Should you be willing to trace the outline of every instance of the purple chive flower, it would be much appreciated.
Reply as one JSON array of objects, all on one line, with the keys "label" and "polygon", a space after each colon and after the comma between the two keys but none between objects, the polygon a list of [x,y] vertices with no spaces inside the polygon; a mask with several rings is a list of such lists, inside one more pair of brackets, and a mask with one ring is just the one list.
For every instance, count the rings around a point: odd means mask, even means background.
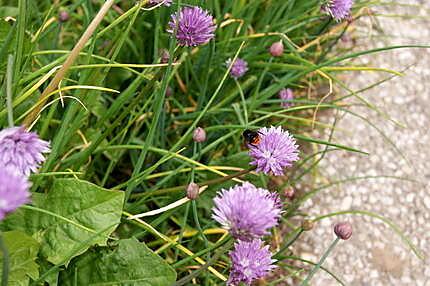
[{"label": "purple chive flower", "polygon": [[238,241],[235,245],[234,250],[230,252],[230,256],[232,263],[232,267],[229,278],[226,285],[234,285],[232,286],[240,285],[241,282],[249,286],[255,280],[265,277],[268,273],[270,271],[276,267],[273,263],[277,261],[271,258],[272,254],[269,250],[269,246],[263,246],[263,242],[259,239],[256,239],[250,242]]},{"label": "purple chive flower", "polygon": [[22,205],[30,202],[30,194],[29,190],[30,184],[25,176],[18,176],[13,174],[9,172],[4,169],[0,169],[0,221],[3,220],[6,215],[7,214],[12,212]]},{"label": "purple chive flower", "polygon": [[260,142],[256,145],[249,145],[250,150],[249,154],[253,159],[250,164],[256,166],[256,172],[263,172],[266,174],[272,174],[276,176],[280,176],[284,174],[284,169],[287,167],[291,167],[293,162],[297,161],[299,159],[298,152],[299,154],[298,147],[294,138],[290,135],[288,131],[282,129],[282,127],[273,127],[267,128],[262,128],[258,130],[260,137]]},{"label": "purple chive flower", "polygon": [[36,133],[26,131],[24,127],[13,127],[11,128],[3,129],[0,133],[0,168],[4,168],[17,175],[29,176],[31,172],[36,172],[40,165],[45,159],[43,153],[50,152],[49,143],[39,138]]},{"label": "purple chive flower", "polygon": [[196,46],[204,44],[209,42],[214,37],[214,33],[216,26],[213,22],[213,17],[206,11],[199,7],[183,7],[179,14],[175,13],[171,15],[171,20],[169,23],[169,27],[170,27],[167,31],[172,34],[174,33],[175,29],[177,29],[176,36],[180,46]]},{"label": "purple chive flower", "polygon": [[350,12],[353,5],[354,0],[328,0],[322,7],[322,11],[326,12],[327,13],[337,21],[340,21],[350,16]]},{"label": "purple chive flower", "polygon": [[[237,79],[243,76],[248,70],[248,65],[246,61],[240,58],[237,58],[235,62],[234,62],[230,71],[230,76],[236,79]],[[230,58],[226,61],[225,65],[226,63],[227,68],[231,65],[232,61]]]},{"label": "purple chive flower", "polygon": [[280,90],[278,94],[280,99],[282,100],[281,105],[281,107],[286,108],[290,107],[294,104],[290,101],[294,99],[294,95],[293,91],[290,88],[286,89],[284,88]]},{"label": "purple chive flower", "polygon": [[172,0],[149,0],[149,4],[153,6],[157,5],[161,3],[166,6],[170,6],[172,4]]},{"label": "purple chive flower", "polygon": [[246,182],[241,185],[237,185],[227,190],[223,188],[214,199],[214,205],[212,218],[221,224],[224,228],[229,230],[233,237],[247,241],[268,234],[268,229],[277,225],[281,212],[281,204],[278,194],[272,193],[265,189],[256,187],[250,183]]}]

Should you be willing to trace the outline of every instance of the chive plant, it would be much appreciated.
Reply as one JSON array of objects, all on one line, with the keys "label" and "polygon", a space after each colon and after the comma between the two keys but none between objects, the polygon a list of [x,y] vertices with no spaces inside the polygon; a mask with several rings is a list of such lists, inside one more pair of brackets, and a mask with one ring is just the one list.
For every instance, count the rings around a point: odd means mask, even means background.
[{"label": "chive plant", "polygon": [[[341,73],[360,70],[382,72],[397,76],[398,72],[386,69],[355,66],[351,61],[364,55],[407,47],[397,46],[357,52],[337,48],[340,37],[351,32],[355,20],[367,16],[364,10],[379,1],[328,0],[286,1],[155,0],[93,1],[3,0],[0,9],[0,91],[4,104],[0,106],[0,235],[2,285],[223,285],[249,285],[259,279],[273,286],[290,275],[300,284],[306,285],[317,270],[325,271],[342,285],[342,279],[321,264],[340,239],[335,240],[318,263],[293,256],[289,249],[313,224],[327,217],[349,214],[366,215],[382,220],[400,236],[418,257],[422,255],[395,224],[380,215],[361,211],[340,212],[314,218],[300,212],[302,204],[329,186],[308,182],[327,152],[352,152],[367,156],[366,152],[333,140],[337,114],[348,113],[365,121],[372,128],[377,128],[364,117],[351,111],[349,98],[355,97],[370,108],[380,111],[360,96],[360,91],[351,91],[342,81]],[[318,115],[322,111],[335,119],[333,124],[323,123]],[[304,193],[299,187],[310,183],[310,191]],[[313,129],[329,136],[314,137]],[[327,85],[329,92],[320,92]]]}]

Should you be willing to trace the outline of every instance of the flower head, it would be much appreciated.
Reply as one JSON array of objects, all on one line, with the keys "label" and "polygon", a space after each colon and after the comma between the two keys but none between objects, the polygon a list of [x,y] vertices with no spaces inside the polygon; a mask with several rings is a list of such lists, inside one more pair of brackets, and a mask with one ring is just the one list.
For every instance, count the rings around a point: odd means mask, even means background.
[{"label": "flower head", "polygon": [[170,55],[168,50],[166,49],[162,49],[160,52],[160,63],[168,63],[169,61]]},{"label": "flower head", "polygon": [[15,174],[28,176],[32,172],[36,172],[41,163],[44,162],[45,158],[42,154],[50,151],[48,142],[40,139],[36,133],[26,131],[24,127],[12,127],[0,131],[0,168],[4,168]]},{"label": "flower head", "polygon": [[293,162],[297,161],[299,159],[298,152],[299,154],[298,147],[294,138],[290,135],[288,131],[282,129],[282,127],[273,127],[259,129],[260,141],[257,145],[249,145],[250,150],[249,154],[253,159],[250,164],[257,166],[256,171],[268,174],[272,173],[277,176],[283,175],[285,167],[291,167]]},{"label": "flower head", "polygon": [[278,57],[282,56],[282,55],[284,51],[284,46],[282,40],[280,41],[274,42],[269,49],[270,54],[274,57]]},{"label": "flower head", "polygon": [[176,33],[176,37],[178,41],[180,46],[196,46],[204,44],[210,41],[214,36],[214,32],[216,28],[215,24],[213,22],[213,18],[208,12],[204,10],[199,7],[185,7],[178,13],[172,14],[168,32],[172,34],[174,33],[175,29],[177,29]]},{"label": "flower head", "polygon": [[296,194],[296,193],[295,189],[291,186],[286,186],[288,187],[284,188],[284,196],[289,199],[292,200],[293,200]]},{"label": "flower head", "polygon": [[11,173],[3,169],[0,169],[0,220],[3,220],[6,215],[7,214],[14,211],[19,207],[24,204],[28,203],[30,200],[30,192],[28,191],[30,184],[25,176],[18,176]]},{"label": "flower head", "polygon": [[64,10],[62,12],[61,10],[58,16],[59,21],[63,23],[68,21],[70,18],[70,16],[68,12]]},{"label": "flower head", "polygon": [[234,250],[230,252],[230,256],[232,263],[232,267],[229,278],[226,285],[238,285],[242,282],[246,285],[250,285],[254,280],[262,278],[267,275],[269,271],[276,267],[273,263],[277,261],[271,258],[272,254],[269,250],[269,246],[263,246],[263,242],[259,239],[248,242],[244,241],[238,241],[235,245]]},{"label": "flower head", "polygon": [[171,97],[173,94],[173,90],[171,86],[167,86],[165,96],[167,98]]},{"label": "flower head", "polygon": [[193,140],[196,142],[200,143],[205,142],[207,138],[206,136],[206,132],[203,128],[199,127],[198,127],[194,130],[193,135]]},{"label": "flower head", "polygon": [[241,185],[237,185],[227,190],[223,188],[214,199],[215,206],[213,210],[212,218],[221,224],[224,228],[229,230],[234,237],[243,240],[251,240],[267,234],[269,229],[277,225],[281,212],[281,205],[279,197],[276,193],[272,193],[265,189],[256,187],[250,183],[246,182]]},{"label": "flower head", "polygon": [[329,0],[322,6],[322,10],[327,13],[331,16],[337,21],[340,21],[350,16],[350,12],[353,5],[354,0]]},{"label": "flower head", "polygon": [[188,199],[192,200],[196,200],[199,196],[199,187],[197,183],[192,182],[187,186],[186,191],[186,195]]},{"label": "flower head", "polygon": [[340,239],[347,240],[352,236],[352,227],[350,223],[346,222],[340,222],[342,223],[337,223],[334,228],[334,231],[335,233]]},{"label": "flower head", "polygon": [[233,65],[232,66],[230,72],[230,76],[236,79],[237,79],[243,76],[248,70],[248,65],[246,61],[240,58],[236,58],[235,62],[232,64],[232,60],[229,58],[226,62],[227,69],[231,64]]},{"label": "flower head", "polygon": [[286,89],[284,88],[280,90],[278,94],[280,99],[282,100],[281,105],[281,107],[286,108],[290,107],[294,104],[290,101],[294,99],[294,95],[293,91],[290,88]]},{"label": "flower head", "polygon": [[156,5],[162,3],[162,5],[169,6],[172,4],[172,0],[149,0],[149,4],[153,6],[154,5]]}]

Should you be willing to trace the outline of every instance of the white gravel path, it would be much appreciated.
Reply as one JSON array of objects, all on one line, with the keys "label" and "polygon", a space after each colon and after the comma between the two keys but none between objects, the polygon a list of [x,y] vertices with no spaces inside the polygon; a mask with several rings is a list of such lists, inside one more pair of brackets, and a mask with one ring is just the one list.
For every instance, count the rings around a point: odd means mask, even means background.
[{"label": "white gravel path", "polygon": [[[367,210],[383,215],[398,225],[412,240],[426,257],[424,261],[419,260],[412,252],[408,250],[397,235],[385,225],[377,220],[361,216],[343,216],[321,221],[313,230],[303,235],[299,247],[306,258],[317,261],[334,237],[332,229],[334,223],[343,219],[350,221],[353,225],[354,231],[353,237],[348,241],[339,243],[335,250],[324,265],[338,274],[349,285],[430,285],[430,189],[430,106],[430,49],[403,49],[360,58],[356,63],[392,69],[400,71],[410,66],[403,77],[398,77],[366,92],[361,95],[391,117],[407,127],[403,128],[395,125],[371,110],[361,107],[354,107],[353,111],[363,115],[377,126],[392,140],[408,159],[412,166],[408,165],[391,145],[374,129],[361,120],[351,115],[343,116],[334,135],[336,142],[370,152],[370,157],[343,152],[330,152],[320,165],[323,176],[332,181],[353,176],[378,175],[392,175],[416,180],[422,183],[416,183],[392,179],[382,179],[362,180],[344,184],[323,191],[304,208],[308,213],[315,216],[342,210]],[[377,17],[378,21],[362,20],[354,25],[356,29],[351,36],[357,38],[356,50],[361,50],[399,44],[430,44],[430,0],[403,0],[394,2],[416,6],[394,6],[376,7],[374,13],[387,15]],[[364,73],[357,73],[347,81],[350,88],[358,90],[384,78],[388,74]],[[339,285],[321,270],[312,281],[311,285]],[[409,17],[389,17],[397,14]]]}]

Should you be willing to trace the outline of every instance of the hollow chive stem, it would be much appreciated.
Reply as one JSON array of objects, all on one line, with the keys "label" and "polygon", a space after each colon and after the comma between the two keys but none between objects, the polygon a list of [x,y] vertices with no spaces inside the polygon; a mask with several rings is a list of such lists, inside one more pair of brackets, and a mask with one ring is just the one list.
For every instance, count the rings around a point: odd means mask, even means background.
[{"label": "hollow chive stem", "polygon": [[13,127],[14,125],[13,110],[12,93],[13,73],[13,68],[14,56],[11,54],[9,54],[8,59],[7,65],[6,80],[6,100],[8,119],[8,123],[9,127]]},{"label": "hollow chive stem", "polygon": [[[192,200],[191,202],[192,206],[193,216],[195,224],[200,236],[201,236],[204,242],[205,249],[206,247],[207,249],[209,242],[207,238],[204,233],[199,221],[199,215],[198,213],[196,200]],[[200,160],[200,150],[199,145],[202,143],[194,142],[193,152],[193,156],[195,156],[198,152],[198,157]],[[191,177],[191,182],[194,182],[194,178],[195,174],[194,169],[194,165],[192,170]],[[209,259],[209,255],[208,253],[208,257]]]},{"label": "hollow chive stem", "polygon": [[7,286],[8,284],[9,264],[9,255],[8,251],[4,242],[2,233],[0,231],[0,248],[2,252],[3,256],[2,275],[1,282],[1,286]]},{"label": "hollow chive stem", "polygon": [[320,260],[314,267],[305,279],[300,285],[300,286],[304,286],[308,285],[308,284],[314,275],[320,268],[323,263],[339,241],[339,238],[337,237],[328,248],[321,258]]},{"label": "hollow chive stem", "polygon": [[205,262],[207,263],[201,266],[201,267],[190,274],[178,280],[174,285],[175,286],[180,286],[185,285],[194,278],[198,277],[198,275],[212,265],[216,263],[219,258],[230,249],[234,242],[234,241],[230,239],[220,248],[219,248],[209,261]]},{"label": "hollow chive stem", "polygon": [[238,88],[240,95],[243,106],[244,112],[245,122],[245,126],[248,127],[248,113],[246,100],[242,89],[240,85],[240,84],[236,78],[235,81],[235,82]]}]

